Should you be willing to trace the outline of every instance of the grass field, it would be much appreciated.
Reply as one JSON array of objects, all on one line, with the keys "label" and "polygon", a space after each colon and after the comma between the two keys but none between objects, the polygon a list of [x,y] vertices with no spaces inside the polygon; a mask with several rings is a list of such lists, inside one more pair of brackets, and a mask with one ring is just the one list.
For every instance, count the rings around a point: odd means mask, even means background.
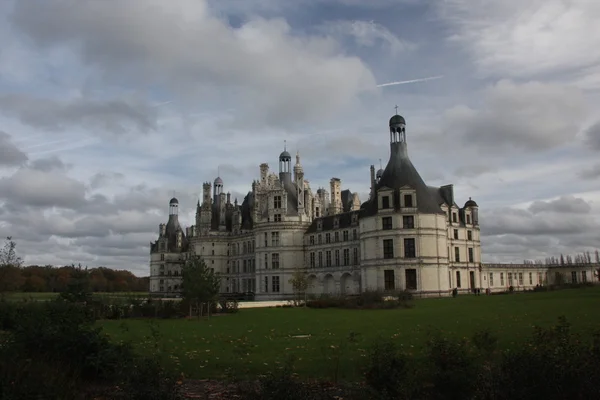
[{"label": "grass field", "polygon": [[[229,368],[237,375],[254,375],[266,372],[283,363],[290,354],[296,356],[295,370],[301,376],[307,378],[331,379],[335,372],[335,361],[339,354],[339,379],[355,380],[359,377],[357,368],[369,345],[379,337],[392,338],[409,352],[420,353],[430,333],[440,330],[444,336],[469,337],[476,331],[488,327],[499,337],[501,348],[508,348],[530,336],[534,325],[547,327],[556,323],[559,316],[565,315],[575,331],[587,337],[594,330],[600,330],[600,287],[540,293],[525,293],[496,296],[460,296],[456,298],[430,299],[417,300],[415,308],[403,310],[359,310],[280,308],[245,309],[236,314],[213,317],[209,320],[145,320],[100,321],[105,331],[115,340],[131,340],[142,351],[153,346],[152,332],[158,333],[162,349],[170,364],[190,378],[214,378],[223,376]],[[310,338],[294,338],[295,335],[311,335]],[[351,334],[356,336],[353,341],[347,339]]]},{"label": "grass field", "polygon": [[[13,292],[5,294],[6,299],[11,301],[32,300],[41,301],[45,301],[54,299],[58,297],[59,293],[47,292]],[[99,292],[92,294],[95,296],[120,297],[124,298],[131,297],[147,297],[149,293],[145,292]]]}]

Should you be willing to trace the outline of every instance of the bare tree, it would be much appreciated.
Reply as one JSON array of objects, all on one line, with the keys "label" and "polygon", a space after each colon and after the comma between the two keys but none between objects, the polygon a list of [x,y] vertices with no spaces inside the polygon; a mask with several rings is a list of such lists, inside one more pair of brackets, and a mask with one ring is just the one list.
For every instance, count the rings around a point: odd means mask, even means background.
[{"label": "bare tree", "polygon": [[0,253],[0,293],[5,294],[3,293],[13,291],[19,289],[23,283],[24,279],[21,273],[21,269],[23,262],[21,258],[17,256],[16,249],[16,241],[15,243],[10,236],[7,237],[4,245]]}]

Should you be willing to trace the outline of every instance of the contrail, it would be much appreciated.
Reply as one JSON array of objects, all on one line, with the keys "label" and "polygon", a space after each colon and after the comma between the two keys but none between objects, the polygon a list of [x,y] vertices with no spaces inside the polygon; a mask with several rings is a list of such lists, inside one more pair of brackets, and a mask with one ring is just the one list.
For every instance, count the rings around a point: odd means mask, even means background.
[{"label": "contrail", "polygon": [[28,150],[39,147],[44,147],[48,145],[62,143],[64,143],[72,141],[72,139],[60,139],[62,140],[58,140],[42,143],[40,143],[26,147],[24,150]]},{"label": "contrail", "polygon": [[442,74],[441,76],[436,76],[424,78],[409,80],[403,81],[399,81],[381,84],[377,85],[377,87],[381,87],[397,85],[420,82],[438,79],[443,78]]},{"label": "contrail", "polygon": [[158,107],[160,106],[169,104],[173,102],[173,100],[169,100],[171,101],[167,101],[156,104],[151,107]]}]

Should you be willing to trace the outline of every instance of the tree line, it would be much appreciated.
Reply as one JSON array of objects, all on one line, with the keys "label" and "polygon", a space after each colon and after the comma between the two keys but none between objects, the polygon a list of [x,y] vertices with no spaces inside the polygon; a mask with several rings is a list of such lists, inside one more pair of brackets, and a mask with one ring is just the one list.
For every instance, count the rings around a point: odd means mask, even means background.
[{"label": "tree line", "polygon": [[65,292],[84,276],[89,283],[89,289],[94,292],[147,292],[149,287],[149,277],[137,277],[129,271],[123,270],[116,270],[104,267],[90,268],[73,265],[58,267],[50,265],[41,266],[37,265],[23,266],[23,260],[16,254],[16,243],[9,236],[0,252],[0,293],[16,291],[27,292]]}]

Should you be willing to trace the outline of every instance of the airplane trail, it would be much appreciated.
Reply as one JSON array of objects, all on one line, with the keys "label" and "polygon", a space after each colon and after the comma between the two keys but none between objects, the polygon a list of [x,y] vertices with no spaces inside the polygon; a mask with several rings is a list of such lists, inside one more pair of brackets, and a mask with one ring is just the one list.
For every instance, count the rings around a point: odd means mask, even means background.
[{"label": "airplane trail", "polygon": [[438,75],[440,76],[435,76],[410,80],[391,82],[377,85],[377,87],[381,87],[406,84],[412,83],[421,82],[438,79],[443,78],[443,75]]}]

